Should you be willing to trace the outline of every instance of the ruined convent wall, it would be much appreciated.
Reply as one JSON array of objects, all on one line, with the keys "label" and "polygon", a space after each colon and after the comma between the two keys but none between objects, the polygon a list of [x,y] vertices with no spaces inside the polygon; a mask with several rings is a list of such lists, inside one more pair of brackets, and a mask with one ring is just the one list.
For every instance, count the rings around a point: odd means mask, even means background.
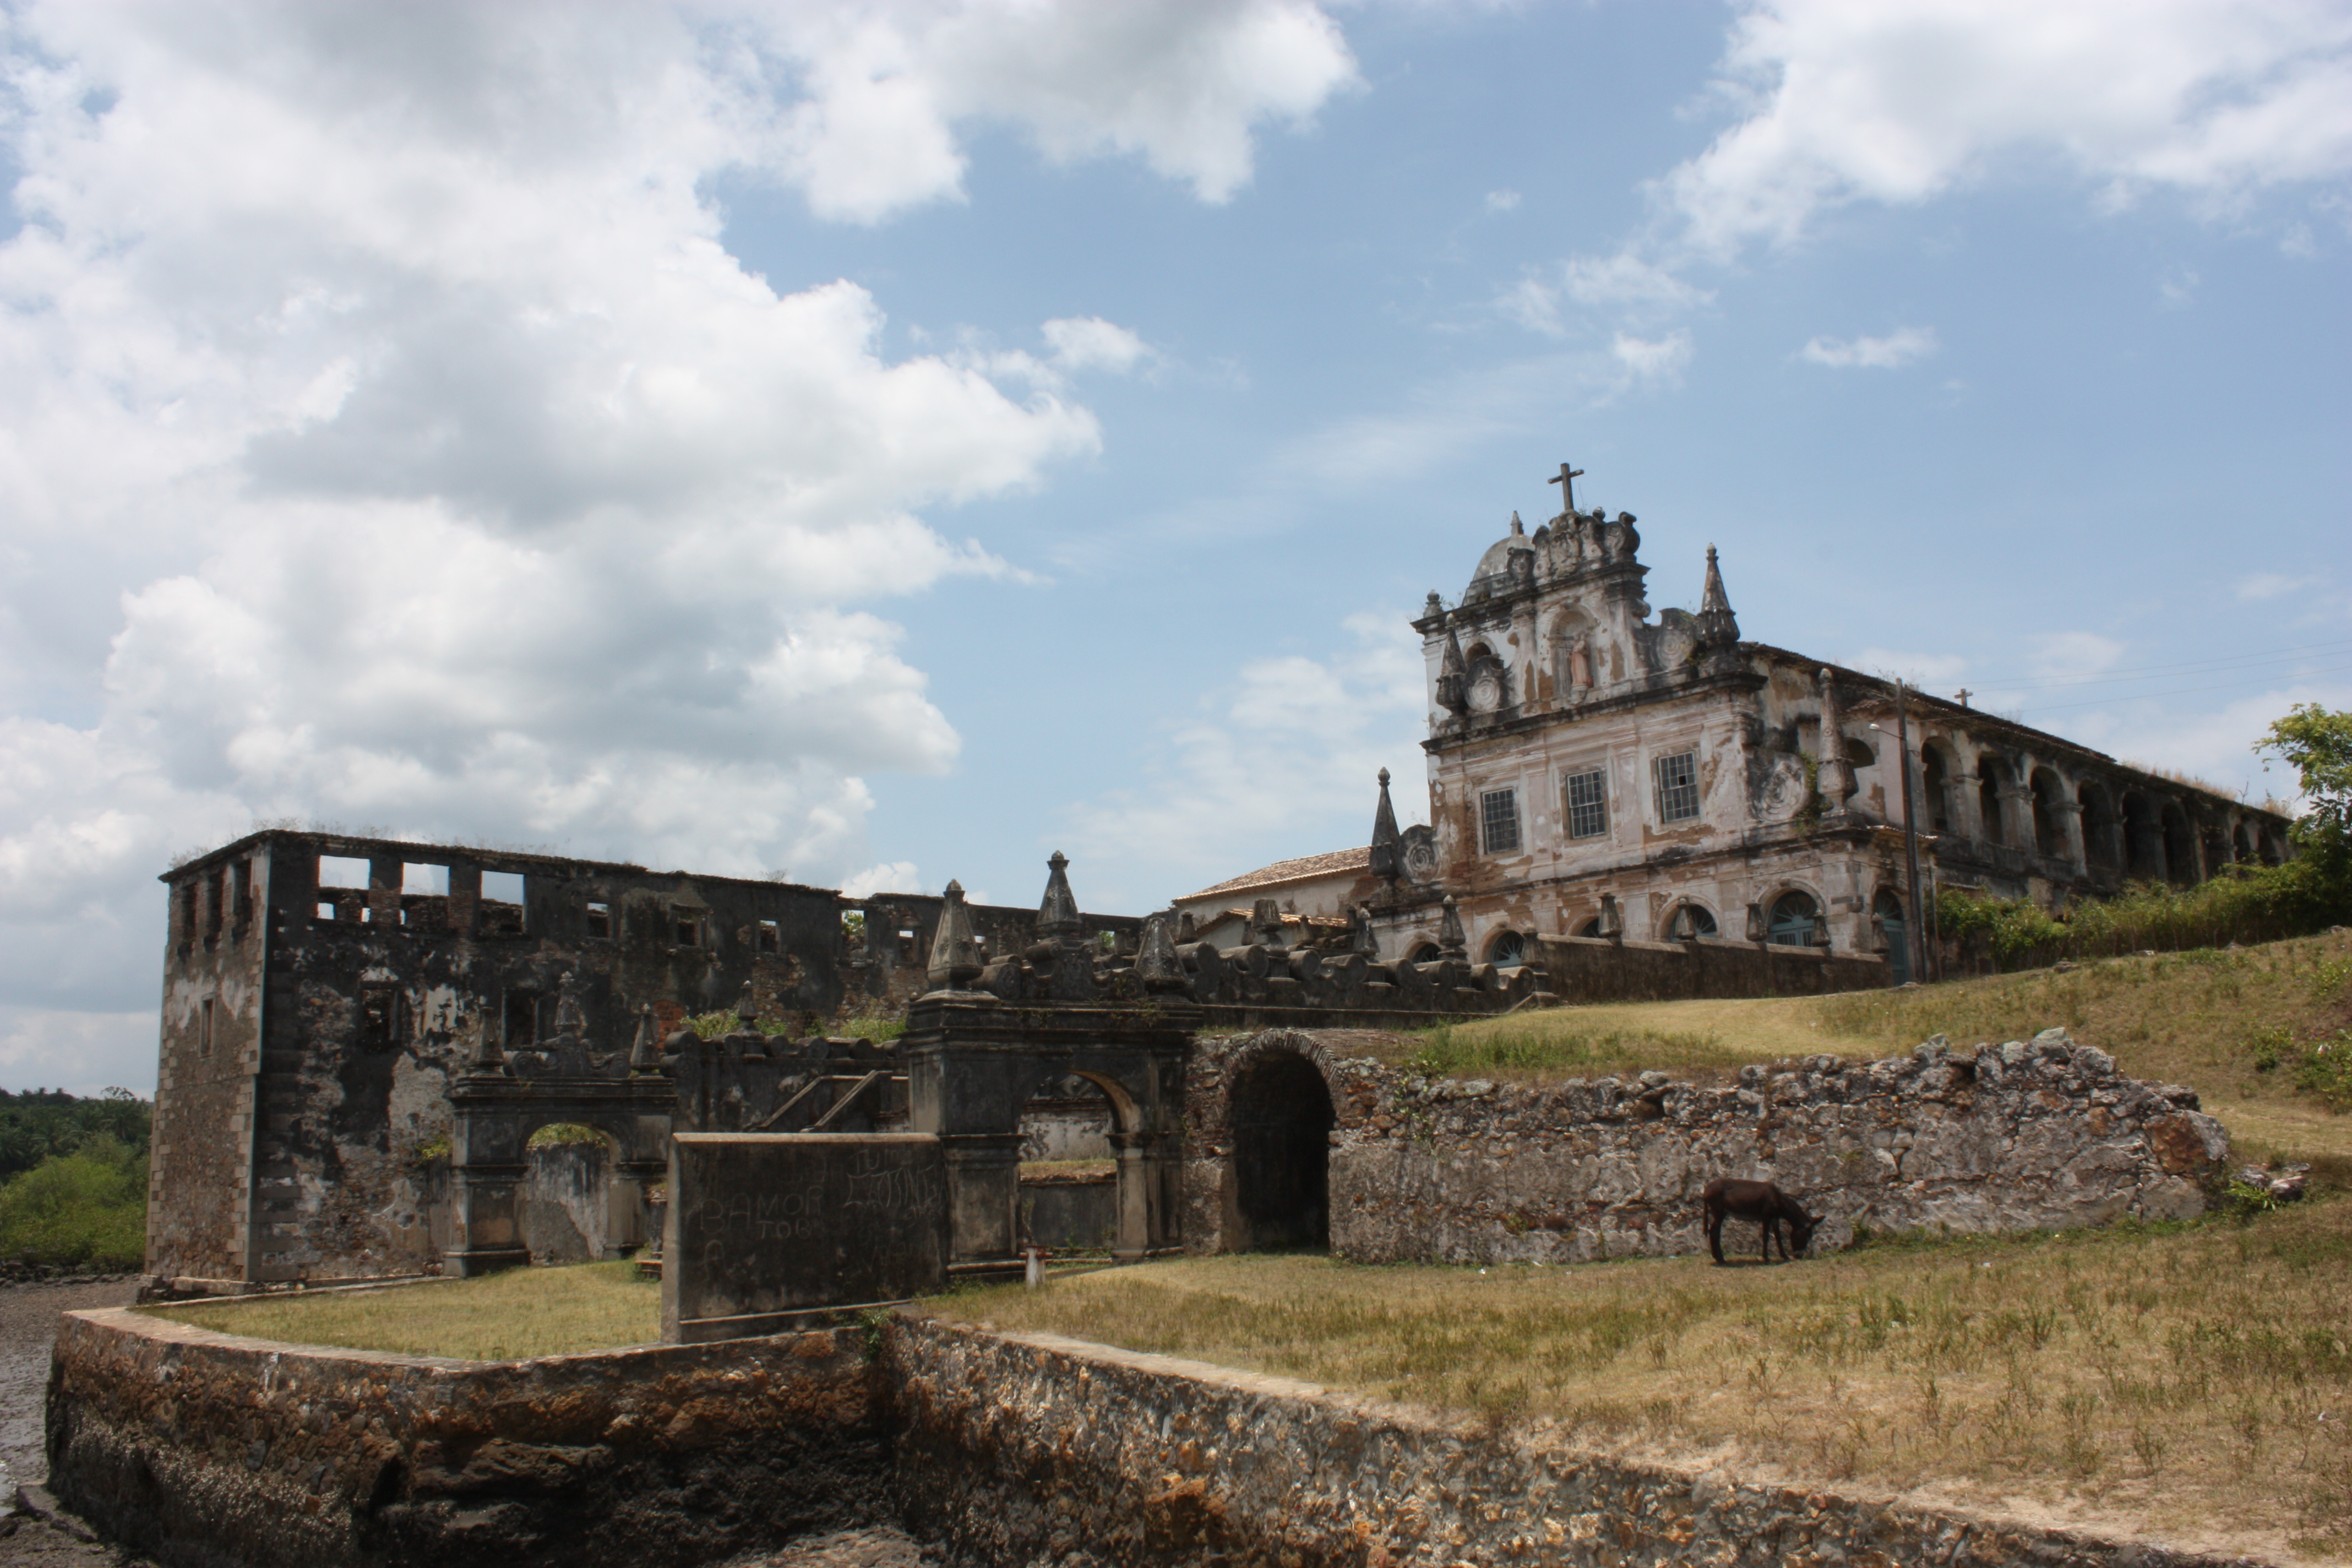
[{"label": "ruined convent wall", "polygon": [[[1735,1085],[1701,1086],[1658,1072],[1545,1088],[1422,1079],[1345,1053],[1345,1040],[1286,1030],[1202,1044],[1188,1078],[1185,1245],[1195,1252],[1230,1249],[1249,1204],[1237,1167],[1234,1085],[1267,1058],[1289,1054],[1313,1063],[1328,1087],[1334,1116],[1327,1169],[1330,1249],[1355,1261],[1560,1262],[1702,1251],[1699,1191],[1718,1175],[1773,1180],[1824,1218],[1815,1248],[1841,1247],[1858,1229],[1991,1231],[2099,1225],[2126,1216],[2179,1219],[2202,1213],[2228,1152],[2227,1133],[2188,1089],[2121,1077],[2109,1057],[2053,1030],[2032,1040],[1955,1052],[1937,1038],[1908,1057],[1861,1063],[1816,1055],[1780,1069],[1746,1067]],[[1754,1246],[1755,1227],[1733,1226],[1726,1246]]]},{"label": "ruined convent wall", "polygon": [[1820,948],[1754,943],[1721,938],[1703,938],[1683,942],[1567,937],[1546,934],[1538,937],[1535,963],[1549,976],[1549,990],[1571,1005],[1603,1002],[1806,995],[1879,988],[1888,982],[1884,958]]}]

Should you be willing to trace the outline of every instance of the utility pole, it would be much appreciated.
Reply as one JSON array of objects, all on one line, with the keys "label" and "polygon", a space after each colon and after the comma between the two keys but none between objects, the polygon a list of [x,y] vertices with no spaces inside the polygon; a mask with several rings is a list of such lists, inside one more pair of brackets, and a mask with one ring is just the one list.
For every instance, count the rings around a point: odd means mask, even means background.
[{"label": "utility pole", "polygon": [[1921,920],[1920,874],[1912,780],[1912,763],[1907,736],[1907,717],[1904,681],[1895,679],[1897,733],[1907,871],[1906,890],[1908,904],[1906,936],[1911,977],[1925,984],[1925,930]]}]

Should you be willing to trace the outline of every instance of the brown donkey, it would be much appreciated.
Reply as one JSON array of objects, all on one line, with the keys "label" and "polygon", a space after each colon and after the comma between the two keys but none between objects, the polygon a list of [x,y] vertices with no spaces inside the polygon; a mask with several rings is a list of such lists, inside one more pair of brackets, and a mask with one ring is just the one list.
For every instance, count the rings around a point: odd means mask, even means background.
[{"label": "brown donkey", "polygon": [[1789,1261],[1808,1247],[1820,1221],[1772,1183],[1721,1177],[1707,1183],[1701,1196],[1706,1238],[1717,1264],[1726,1263],[1719,1236],[1726,1217],[1761,1224],[1761,1262],[1769,1263],[1772,1242],[1785,1221],[1790,1233],[1780,1237],[1781,1251]]}]

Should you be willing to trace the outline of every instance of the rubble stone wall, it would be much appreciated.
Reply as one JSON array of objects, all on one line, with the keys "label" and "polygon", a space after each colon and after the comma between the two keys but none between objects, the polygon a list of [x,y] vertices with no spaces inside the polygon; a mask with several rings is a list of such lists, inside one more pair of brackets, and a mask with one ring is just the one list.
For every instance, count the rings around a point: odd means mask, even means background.
[{"label": "rubble stone wall", "polygon": [[[1559,1262],[1703,1250],[1699,1191],[1717,1175],[1773,1180],[1824,1218],[1814,1248],[1843,1247],[1858,1229],[1989,1231],[2094,1226],[2125,1216],[2175,1218],[2202,1214],[2229,1152],[2226,1131],[2200,1110],[2194,1090],[2122,1077],[2110,1058],[2053,1029],[2032,1040],[1955,1052],[1938,1037],[1906,1057],[1862,1063],[1816,1055],[1779,1068],[1747,1067],[1732,1085],[1701,1086],[1658,1072],[1544,1088],[1423,1079],[1361,1058],[1308,1032],[1277,1031],[1202,1044],[1189,1077],[1184,1237],[1193,1251],[1221,1251],[1236,1211],[1226,1087],[1248,1060],[1268,1052],[1292,1051],[1315,1063],[1331,1091],[1336,1118],[1328,1168],[1331,1250],[1356,1261]],[[1755,1227],[1735,1222],[1725,1229],[1726,1251],[1755,1244]]]},{"label": "rubble stone wall", "polygon": [[51,1489],[109,1537],[164,1563],[232,1568],[331,1563],[503,1568],[542,1563],[703,1563],[809,1533],[872,1522],[888,1489],[888,1459],[860,1331],[843,1330],[709,1346],[662,1346],[512,1363],[472,1363],[287,1345],[220,1334],[128,1310],[68,1313],[54,1349],[47,1429]]},{"label": "rubble stone wall", "polygon": [[1786,1564],[1936,1565],[1939,1568],[2180,1568],[2209,1562],[2166,1549],[1806,1489],[1742,1484],[1730,1476],[1485,1435],[1470,1424],[1276,1378],[1036,1334],[1003,1334],[901,1317],[885,1337],[881,1363],[896,1397],[898,1479],[910,1531],[944,1543],[953,1564],[1063,1563],[1137,1568],[1223,1563],[1320,1568],[1434,1568],[1521,1562],[1591,1568],[1782,1568]]}]

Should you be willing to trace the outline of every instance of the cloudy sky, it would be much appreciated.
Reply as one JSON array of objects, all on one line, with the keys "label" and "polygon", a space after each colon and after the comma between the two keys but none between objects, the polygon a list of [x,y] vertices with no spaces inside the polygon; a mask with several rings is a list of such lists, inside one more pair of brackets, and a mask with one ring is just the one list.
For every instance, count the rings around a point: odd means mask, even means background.
[{"label": "cloudy sky", "polygon": [[1654,605],[1692,604],[1713,542],[1748,636],[1951,689],[2120,755],[2268,792],[2250,741],[2294,700],[2352,705],[2352,552],[2347,549],[2352,221],[2352,5],[2111,0],[1464,5],[1244,0],[893,0],[785,5],[13,3],[0,16],[0,1085],[151,1086],[165,865],[267,820],[298,819],[814,882],[1034,900],[1057,847],[1088,907],[1136,912],[1271,858],[1362,842],[1379,766],[1416,782],[1423,697],[1409,619],[1432,587],[1452,596],[1511,514],[1550,516],[1562,458],[1587,469],[1580,498],[1641,515]]}]

